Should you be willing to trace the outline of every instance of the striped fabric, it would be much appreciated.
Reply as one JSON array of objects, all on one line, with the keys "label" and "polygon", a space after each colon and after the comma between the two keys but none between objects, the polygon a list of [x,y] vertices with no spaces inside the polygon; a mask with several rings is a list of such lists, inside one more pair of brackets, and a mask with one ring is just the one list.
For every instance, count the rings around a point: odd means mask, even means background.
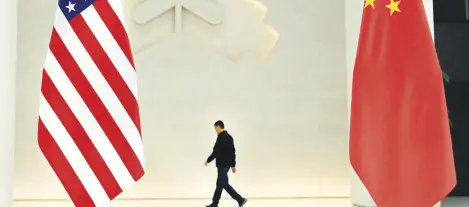
[{"label": "striped fabric", "polygon": [[121,0],[59,0],[54,25],[42,75],[38,130],[38,141],[40,148],[74,203],[78,207],[103,206],[120,194],[127,187],[139,180],[144,174],[144,161],[137,93],[137,81],[129,42],[126,30]]}]

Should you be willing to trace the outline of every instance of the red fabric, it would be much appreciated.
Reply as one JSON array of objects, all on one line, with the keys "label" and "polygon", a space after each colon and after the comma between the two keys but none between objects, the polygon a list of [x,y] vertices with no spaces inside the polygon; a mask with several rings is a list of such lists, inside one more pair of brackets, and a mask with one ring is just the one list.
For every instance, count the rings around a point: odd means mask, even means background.
[{"label": "red fabric", "polygon": [[370,5],[364,8],[363,16],[353,80],[350,135],[350,156],[351,164],[379,207],[431,207],[446,196],[455,186],[456,180],[448,116],[444,92],[443,79],[423,5],[422,0],[402,0],[399,4],[400,11],[390,15],[390,9],[386,7],[393,0],[375,0],[374,8]]}]

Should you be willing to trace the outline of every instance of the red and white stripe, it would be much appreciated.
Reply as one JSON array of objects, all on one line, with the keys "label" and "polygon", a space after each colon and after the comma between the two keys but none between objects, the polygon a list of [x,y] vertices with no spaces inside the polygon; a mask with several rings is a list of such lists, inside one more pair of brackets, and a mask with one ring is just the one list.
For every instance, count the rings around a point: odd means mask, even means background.
[{"label": "red and white stripe", "polygon": [[127,187],[133,184],[144,175],[144,161],[137,93],[137,78],[125,25],[121,0],[97,0],[95,3],[69,22],[59,8],[57,12],[52,36],[43,71],[39,116],[38,137],[39,146],[76,206],[83,207],[103,206],[118,195]]}]

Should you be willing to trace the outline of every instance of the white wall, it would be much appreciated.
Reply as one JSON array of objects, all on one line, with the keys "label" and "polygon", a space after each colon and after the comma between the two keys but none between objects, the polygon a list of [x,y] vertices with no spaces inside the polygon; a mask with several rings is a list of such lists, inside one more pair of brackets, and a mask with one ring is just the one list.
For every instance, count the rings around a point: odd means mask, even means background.
[{"label": "white wall", "polygon": [[16,60],[16,52],[17,26],[16,22],[17,12],[17,1],[2,1],[0,9],[0,62],[2,65],[0,68],[0,72],[2,80],[0,82],[0,95],[1,99],[0,106],[0,173],[0,206],[11,206],[11,202],[13,182],[12,181],[13,177],[14,155],[15,127],[14,123],[15,115],[15,98],[16,92],[15,88]]},{"label": "white wall", "polygon": [[[345,50],[345,4],[341,1],[310,0],[306,1],[263,0],[269,11],[266,21],[280,33],[280,38],[270,58],[264,61],[248,58],[236,63],[198,44],[192,39],[182,35],[170,36],[156,34],[157,43],[141,51],[135,56],[139,79],[139,86],[147,175],[134,187],[122,197],[210,197],[215,183],[215,169],[203,167],[203,163],[210,151],[215,137],[212,127],[214,121],[221,119],[225,121],[228,129],[235,137],[238,155],[238,174],[232,177],[232,181],[240,192],[249,197],[269,196],[349,196],[349,182]],[[18,93],[17,100],[15,181],[14,198],[68,198],[37,146],[36,129],[40,75],[51,30],[56,1],[19,0],[18,63],[17,81]],[[159,30],[172,28],[171,14],[164,15],[155,20],[159,25],[136,26],[131,20],[134,2],[128,0],[125,5],[133,47],[149,40],[146,31]],[[186,31],[198,32],[199,41],[204,37],[215,37],[222,32],[190,15],[184,15],[182,23],[187,26]],[[240,12],[234,15],[241,17],[247,13]],[[239,41],[245,41],[246,36],[239,36]]]}]

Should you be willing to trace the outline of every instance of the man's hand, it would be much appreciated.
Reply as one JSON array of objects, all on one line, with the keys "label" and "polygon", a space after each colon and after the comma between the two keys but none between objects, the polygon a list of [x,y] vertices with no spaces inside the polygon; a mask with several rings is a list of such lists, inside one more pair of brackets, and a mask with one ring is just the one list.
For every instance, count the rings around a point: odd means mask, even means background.
[{"label": "man's hand", "polygon": [[210,163],[206,162],[204,164],[205,166],[209,166],[207,165]]},{"label": "man's hand", "polygon": [[233,167],[231,169],[233,173],[236,173],[236,169],[237,168]]}]

